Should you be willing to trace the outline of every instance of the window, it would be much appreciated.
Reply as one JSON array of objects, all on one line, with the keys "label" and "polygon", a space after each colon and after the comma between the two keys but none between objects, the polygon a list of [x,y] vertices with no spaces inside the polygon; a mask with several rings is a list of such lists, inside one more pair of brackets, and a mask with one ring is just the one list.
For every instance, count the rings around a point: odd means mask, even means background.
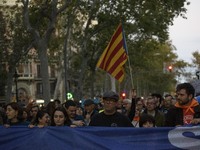
[{"label": "window", "polygon": [[41,71],[40,70],[41,66],[39,65],[37,65],[37,77],[40,78],[41,78]]},{"label": "window", "polygon": [[51,83],[50,84],[50,93],[53,94],[54,94],[55,87],[55,85],[56,87],[55,82]]},{"label": "window", "polygon": [[51,73],[50,76],[51,78],[55,78],[55,65],[52,65],[50,69]]},{"label": "window", "polygon": [[36,93],[38,94],[42,94],[43,92],[43,90],[42,83],[37,83],[36,88]]}]

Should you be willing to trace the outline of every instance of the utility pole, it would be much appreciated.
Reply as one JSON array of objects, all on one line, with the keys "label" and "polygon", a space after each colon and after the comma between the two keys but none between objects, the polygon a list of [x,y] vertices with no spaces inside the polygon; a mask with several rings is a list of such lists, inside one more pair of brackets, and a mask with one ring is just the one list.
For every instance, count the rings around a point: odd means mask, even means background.
[{"label": "utility pole", "polygon": [[15,74],[13,75],[15,83],[15,86],[16,90],[15,88],[16,98],[17,103],[19,101],[18,96],[18,81],[19,73],[18,75],[16,68],[15,70]]}]

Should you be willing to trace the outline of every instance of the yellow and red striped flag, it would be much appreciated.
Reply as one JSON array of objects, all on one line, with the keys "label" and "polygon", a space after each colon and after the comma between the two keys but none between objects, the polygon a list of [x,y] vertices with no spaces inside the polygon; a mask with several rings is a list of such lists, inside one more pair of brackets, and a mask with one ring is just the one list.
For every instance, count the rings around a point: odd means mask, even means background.
[{"label": "yellow and red striped flag", "polygon": [[98,61],[97,65],[96,66],[106,71],[113,77],[120,82],[124,79],[124,65],[126,62],[128,58],[126,50],[126,43],[123,31],[122,24],[120,23],[113,35],[109,43]]}]

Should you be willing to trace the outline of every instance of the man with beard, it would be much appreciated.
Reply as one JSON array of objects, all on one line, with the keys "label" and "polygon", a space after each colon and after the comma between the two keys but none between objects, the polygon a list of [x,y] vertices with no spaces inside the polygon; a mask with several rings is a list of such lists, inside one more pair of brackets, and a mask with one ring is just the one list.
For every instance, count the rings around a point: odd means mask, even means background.
[{"label": "man with beard", "polygon": [[117,103],[119,99],[119,95],[116,93],[112,91],[107,91],[109,92],[105,92],[103,95],[104,111],[100,113],[93,116],[90,121],[89,126],[96,126],[113,127],[133,127],[132,123],[131,122],[128,117],[118,112],[117,111],[116,106],[117,108]]},{"label": "man with beard", "polygon": [[175,127],[176,126],[183,126],[199,124],[200,122],[200,106],[198,102],[194,99],[195,90],[193,86],[189,83],[183,83],[176,86],[176,101],[177,101],[174,106],[174,107],[171,108],[166,115],[165,124],[165,126]]}]

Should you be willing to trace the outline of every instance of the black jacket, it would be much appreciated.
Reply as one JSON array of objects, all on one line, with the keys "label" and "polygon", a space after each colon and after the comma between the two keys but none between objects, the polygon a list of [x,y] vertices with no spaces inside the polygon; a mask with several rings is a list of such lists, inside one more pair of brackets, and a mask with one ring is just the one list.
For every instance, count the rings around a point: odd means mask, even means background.
[{"label": "black jacket", "polygon": [[[165,122],[165,126],[170,127],[174,127],[178,125],[184,125],[183,120],[183,110],[184,109],[180,108],[174,106],[170,109],[169,109],[168,113],[166,115]],[[198,105],[194,107],[194,113],[195,111],[194,118],[200,118],[200,105]]]}]

